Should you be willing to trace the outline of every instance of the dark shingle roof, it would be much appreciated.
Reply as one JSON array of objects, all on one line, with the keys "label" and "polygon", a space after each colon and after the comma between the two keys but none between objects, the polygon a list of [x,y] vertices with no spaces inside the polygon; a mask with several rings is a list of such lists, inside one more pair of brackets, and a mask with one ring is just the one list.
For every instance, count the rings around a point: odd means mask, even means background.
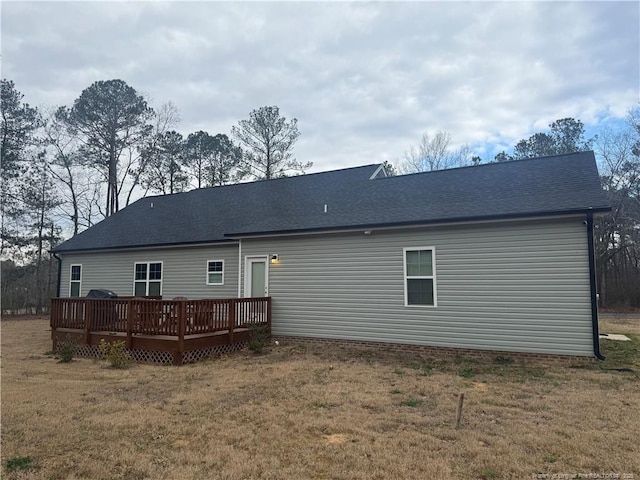
[{"label": "dark shingle roof", "polygon": [[369,180],[379,165],[373,165],[280,179],[196,190],[179,194],[143,198],[59,246],[57,252],[226,241],[235,236],[409,224],[425,224],[499,218],[557,215],[591,210],[595,212],[610,210],[601,187],[593,152],[577,153]]}]

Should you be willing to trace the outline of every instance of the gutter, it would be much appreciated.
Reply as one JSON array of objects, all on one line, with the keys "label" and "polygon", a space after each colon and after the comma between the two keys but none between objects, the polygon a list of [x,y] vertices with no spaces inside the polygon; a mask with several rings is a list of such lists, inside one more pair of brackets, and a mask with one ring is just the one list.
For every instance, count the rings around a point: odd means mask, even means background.
[{"label": "gutter", "polygon": [[587,218],[586,222],[587,228],[588,252],[589,262],[590,291],[591,299],[592,335],[593,333],[593,349],[595,357],[600,360],[605,360],[605,358],[600,351],[599,338],[598,317],[596,271],[594,237],[593,212],[589,211],[587,214]]},{"label": "gutter", "polygon": [[72,253],[84,253],[138,250],[148,250],[164,248],[195,247],[205,246],[228,245],[236,243],[237,239],[224,238],[216,241],[204,240],[206,241],[184,242],[170,243],[148,244],[131,245],[119,246],[78,248],[68,249],[58,249],[51,251],[54,253],[61,253],[65,254]]},{"label": "gutter", "polygon": [[52,256],[58,260],[58,265],[57,282],[56,293],[56,297],[60,297],[61,281],[61,276],[62,272],[61,268],[62,264],[62,259],[58,255],[56,252],[52,252]]},{"label": "gutter", "polygon": [[315,233],[342,232],[373,229],[381,229],[423,226],[442,226],[475,222],[484,222],[510,220],[533,219],[578,215],[582,215],[586,212],[592,213],[594,212],[603,213],[611,211],[611,207],[599,207],[593,208],[589,207],[588,211],[586,208],[558,211],[546,211],[525,213],[507,214],[485,215],[462,217],[444,218],[425,220],[361,224],[354,224],[338,226],[328,226],[305,228],[276,230],[235,232],[225,233],[224,237],[235,239],[252,237],[308,234]]}]

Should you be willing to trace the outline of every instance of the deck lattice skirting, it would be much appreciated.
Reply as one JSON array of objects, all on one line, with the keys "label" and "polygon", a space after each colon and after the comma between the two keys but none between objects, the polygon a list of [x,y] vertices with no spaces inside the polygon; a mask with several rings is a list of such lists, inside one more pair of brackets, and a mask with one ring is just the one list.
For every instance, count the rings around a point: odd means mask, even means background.
[{"label": "deck lattice skirting", "polygon": [[[213,346],[200,349],[183,352],[182,357],[182,364],[193,363],[198,361],[218,355],[228,354],[245,348],[247,342],[240,342],[232,344]],[[173,364],[173,356],[172,352],[162,351],[138,350],[128,350],[133,360],[139,363],[149,363],[167,365]],[[77,356],[83,358],[100,358],[101,354],[97,345],[78,345],[76,352]]]},{"label": "deck lattice skirting", "polygon": [[100,357],[98,345],[102,339],[108,342],[123,341],[135,361],[177,365],[194,362],[213,355],[227,353],[243,348],[250,338],[252,327],[263,326],[270,334],[271,322],[271,297],[256,298],[196,300],[171,300],[128,298],[104,299],[76,298],[53,298],[51,309],[51,332],[54,351],[59,341],[70,340],[78,344],[77,355],[83,357]]}]

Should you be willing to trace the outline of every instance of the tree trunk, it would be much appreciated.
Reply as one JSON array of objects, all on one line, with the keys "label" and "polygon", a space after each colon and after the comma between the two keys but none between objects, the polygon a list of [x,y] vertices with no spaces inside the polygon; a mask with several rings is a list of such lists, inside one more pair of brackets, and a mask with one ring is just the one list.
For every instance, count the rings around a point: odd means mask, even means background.
[{"label": "tree trunk", "polygon": [[114,128],[111,134],[109,149],[108,183],[107,217],[118,211],[117,196],[118,196],[117,173],[116,144],[116,133]]},{"label": "tree trunk", "polygon": [[38,223],[37,253],[36,274],[36,314],[42,314],[43,294],[42,258],[43,256],[43,239],[46,199],[46,181],[43,174],[41,178],[42,186],[41,186],[40,209]]}]

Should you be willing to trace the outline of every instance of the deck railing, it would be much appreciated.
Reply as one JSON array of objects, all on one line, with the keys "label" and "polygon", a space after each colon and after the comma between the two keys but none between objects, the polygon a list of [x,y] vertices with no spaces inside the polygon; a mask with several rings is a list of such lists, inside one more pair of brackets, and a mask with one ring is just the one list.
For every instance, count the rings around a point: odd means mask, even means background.
[{"label": "deck railing", "polygon": [[270,327],[271,317],[271,297],[251,298],[188,300],[164,300],[129,298],[99,299],[85,298],[53,298],[51,302],[51,330],[63,328],[84,330],[87,340],[90,332],[115,332],[126,333],[128,337],[136,334],[158,336],[175,336],[181,338],[185,336],[197,334],[208,334],[226,331],[232,334],[233,330],[261,324]]}]

